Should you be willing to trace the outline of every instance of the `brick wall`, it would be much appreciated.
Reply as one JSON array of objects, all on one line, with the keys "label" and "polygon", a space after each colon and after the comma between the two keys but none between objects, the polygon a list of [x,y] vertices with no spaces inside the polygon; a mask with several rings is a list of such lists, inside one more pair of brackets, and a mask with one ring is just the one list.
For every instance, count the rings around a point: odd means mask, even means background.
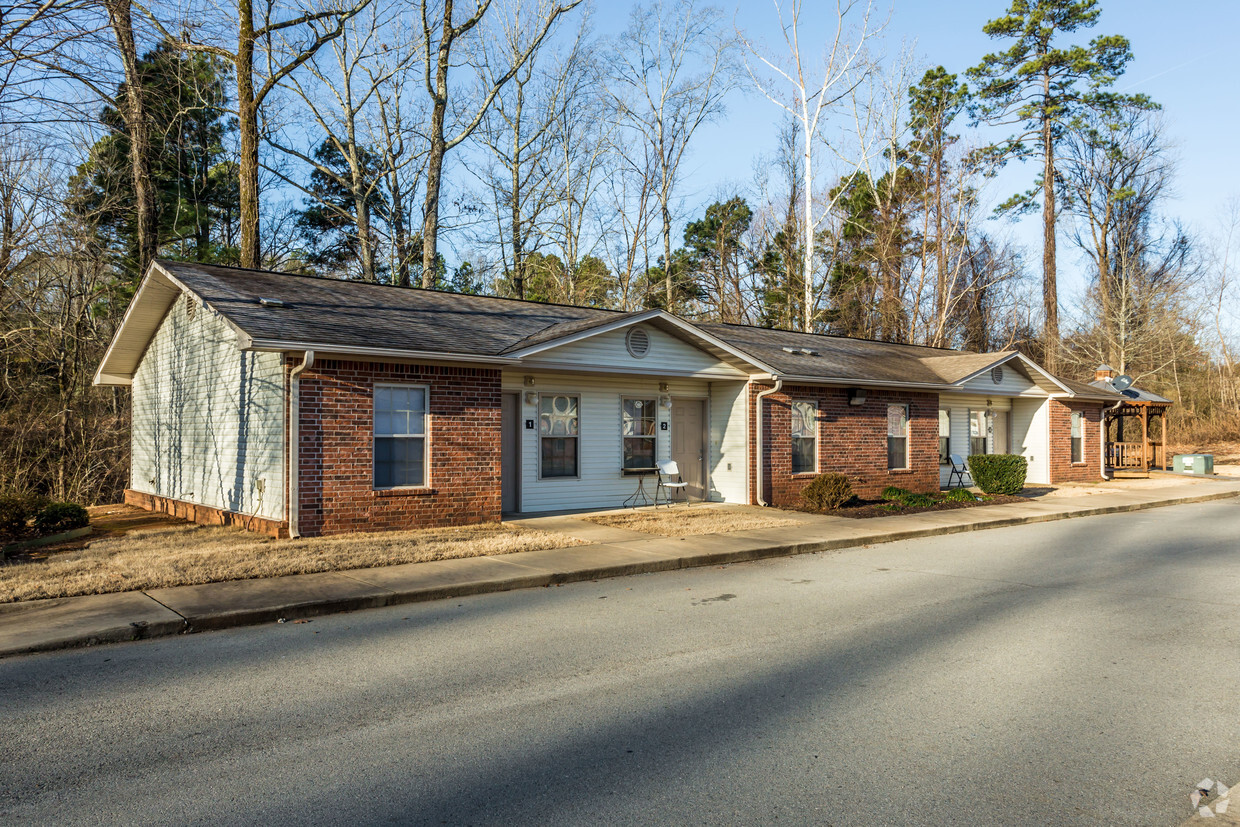
[{"label": "brick wall", "polygon": [[[1101,480],[1100,457],[1100,424],[1103,407],[1098,403],[1062,401],[1053,399],[1049,401],[1050,433],[1050,454],[1049,458],[1050,480],[1052,484],[1071,481],[1092,482]],[[1078,464],[1071,463],[1071,414],[1074,410],[1082,412],[1083,462]]]},{"label": "brick wall", "polygon": [[[501,445],[500,370],[486,368],[421,366],[321,359],[300,375],[299,458],[299,530],[305,537],[348,532],[445,526],[499,520],[501,511]],[[373,390],[376,382],[426,384],[429,388],[426,458],[429,488],[374,490],[373,485]]]},{"label": "brick wall", "polygon": [[[851,477],[856,495],[873,499],[890,484],[922,493],[939,490],[938,439],[938,394],[868,390],[865,404],[849,406],[847,389],[812,386],[784,386],[780,393],[769,395],[763,401],[763,487],[765,501],[778,507],[798,503],[800,491],[816,474],[791,474],[790,402],[795,401],[817,401],[819,411],[818,446],[819,472],[840,472]],[[887,468],[887,404],[908,404],[910,411],[910,470],[891,470]],[[754,416],[749,417],[750,468],[757,467],[756,425]],[[754,384],[750,386],[749,404],[752,412],[757,394],[772,386]],[[756,474],[750,474],[751,500],[756,502]]]}]

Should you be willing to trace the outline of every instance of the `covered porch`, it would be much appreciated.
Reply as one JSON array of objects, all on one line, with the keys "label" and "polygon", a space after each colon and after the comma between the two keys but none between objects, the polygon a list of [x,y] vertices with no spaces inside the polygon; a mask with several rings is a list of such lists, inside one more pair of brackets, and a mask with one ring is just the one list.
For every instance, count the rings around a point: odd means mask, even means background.
[{"label": "covered porch", "polygon": [[1125,399],[1119,404],[1104,410],[1105,463],[1111,470],[1148,472],[1152,470],[1165,470],[1168,466],[1166,448],[1168,441],[1167,413],[1172,403],[1165,398],[1131,385],[1131,378],[1120,376],[1106,364],[1096,368],[1095,386],[1107,387],[1121,394]]}]

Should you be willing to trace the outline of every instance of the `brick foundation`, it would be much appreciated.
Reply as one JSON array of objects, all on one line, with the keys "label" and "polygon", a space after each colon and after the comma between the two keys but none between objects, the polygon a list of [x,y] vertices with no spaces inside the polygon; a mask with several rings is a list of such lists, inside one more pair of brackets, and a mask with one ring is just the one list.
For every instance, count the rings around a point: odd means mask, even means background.
[{"label": "brick foundation", "polygon": [[[773,506],[788,506],[799,502],[801,489],[812,480],[816,473],[792,474],[791,467],[790,402],[795,401],[817,401],[819,413],[818,444],[819,472],[839,472],[851,477],[855,494],[864,498],[876,498],[885,487],[893,485],[920,493],[939,490],[938,437],[938,394],[867,389],[866,403],[850,407],[847,389],[812,386],[784,386],[780,392],[763,398],[763,440],[764,466],[758,470],[763,474],[763,490],[766,501]],[[887,470],[887,404],[908,404],[910,417],[909,470]],[[755,416],[749,416],[750,468],[758,467]],[[751,384],[749,399],[751,413],[758,393],[772,386]],[[750,501],[757,502],[756,474],[750,474]]]},{"label": "brick foundation", "polygon": [[[499,520],[501,512],[501,417],[500,370],[485,368],[407,365],[322,359],[300,375],[299,458],[300,468],[298,529],[303,536],[457,525]],[[429,488],[374,490],[373,485],[373,395],[375,382],[422,384],[429,386],[426,457]]]},{"label": "brick foundation", "polygon": [[287,522],[237,513],[138,491],[127,488],[124,493],[124,504],[150,511],[167,514],[174,517],[209,526],[237,526],[276,538],[284,538],[288,537]]},{"label": "brick foundation", "polygon": [[[1065,482],[1095,482],[1102,479],[1101,467],[1100,426],[1102,411],[1100,403],[1062,401],[1053,399],[1049,401],[1050,429],[1049,461],[1050,483],[1055,484]],[[1074,410],[1082,412],[1083,463],[1071,463],[1071,414]]]}]

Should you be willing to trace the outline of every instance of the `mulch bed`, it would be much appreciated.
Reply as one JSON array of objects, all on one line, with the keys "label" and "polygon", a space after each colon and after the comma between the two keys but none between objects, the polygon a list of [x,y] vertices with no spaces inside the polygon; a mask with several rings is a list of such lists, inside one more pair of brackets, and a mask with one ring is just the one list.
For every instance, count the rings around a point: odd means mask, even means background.
[{"label": "mulch bed", "polygon": [[[120,504],[87,507],[91,518],[91,533],[85,536],[47,545],[22,548],[11,551],[0,563],[28,563],[42,561],[59,552],[81,549],[100,539],[122,535],[134,530],[187,524],[185,520]],[[39,538],[39,534],[33,528],[29,528],[18,537],[0,533],[0,547],[18,541]]]},{"label": "mulch bed", "polygon": [[949,501],[943,501],[927,507],[905,507],[896,502],[891,502],[880,500],[869,500],[856,498],[848,504],[838,509],[820,512],[803,505],[797,506],[796,510],[849,518],[861,519],[913,514],[936,511],[942,511],[991,505],[1027,502],[1030,498],[1016,495],[982,495],[987,497],[972,503]]}]

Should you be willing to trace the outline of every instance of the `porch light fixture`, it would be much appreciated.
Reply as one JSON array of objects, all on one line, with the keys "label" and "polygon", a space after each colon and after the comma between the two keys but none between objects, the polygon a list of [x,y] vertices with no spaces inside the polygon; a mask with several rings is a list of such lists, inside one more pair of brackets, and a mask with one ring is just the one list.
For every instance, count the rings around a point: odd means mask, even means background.
[{"label": "porch light fixture", "polygon": [[659,404],[663,408],[669,411],[672,407],[672,402],[670,397],[664,396],[660,398]]},{"label": "porch light fixture", "polygon": [[538,393],[534,391],[530,391],[525,393],[525,403],[528,405],[536,405],[538,401]]},{"label": "porch light fixture", "polygon": [[867,397],[866,390],[863,388],[853,388],[848,390],[848,404],[851,406],[859,406],[865,404]]}]

